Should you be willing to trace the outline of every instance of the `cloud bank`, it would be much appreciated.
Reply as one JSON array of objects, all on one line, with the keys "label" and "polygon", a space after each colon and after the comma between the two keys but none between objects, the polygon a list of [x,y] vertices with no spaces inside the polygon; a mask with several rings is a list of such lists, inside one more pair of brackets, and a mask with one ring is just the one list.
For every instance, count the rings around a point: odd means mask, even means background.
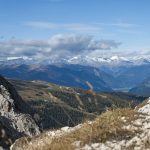
[{"label": "cloud bank", "polygon": [[95,40],[93,37],[89,36],[85,36],[67,35],[55,35],[46,40],[15,40],[17,39],[5,41],[0,41],[0,57],[16,57],[23,56],[31,58],[44,59],[56,57],[75,56],[73,55],[85,54],[85,55],[91,52],[105,50],[110,50],[118,48],[118,46],[122,43],[111,40]]}]

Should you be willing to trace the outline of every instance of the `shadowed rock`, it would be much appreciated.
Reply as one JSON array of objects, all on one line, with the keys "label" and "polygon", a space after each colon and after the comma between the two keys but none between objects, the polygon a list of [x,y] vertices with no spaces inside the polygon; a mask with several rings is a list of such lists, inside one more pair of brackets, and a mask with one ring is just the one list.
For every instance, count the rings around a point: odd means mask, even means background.
[{"label": "shadowed rock", "polygon": [[11,145],[14,140],[22,136],[26,136],[24,135],[31,136],[36,135],[40,133],[39,128],[36,124],[35,122],[29,114],[26,113],[33,113],[32,110],[29,105],[28,105],[23,101],[14,88],[7,80],[0,76],[0,146],[1,146],[5,148]]}]

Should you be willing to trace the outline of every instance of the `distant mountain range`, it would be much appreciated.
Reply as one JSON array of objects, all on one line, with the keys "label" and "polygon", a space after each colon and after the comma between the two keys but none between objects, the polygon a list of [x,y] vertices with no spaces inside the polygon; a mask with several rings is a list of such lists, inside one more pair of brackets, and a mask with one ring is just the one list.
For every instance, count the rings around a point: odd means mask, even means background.
[{"label": "distant mountain range", "polygon": [[1,57],[0,60],[0,64],[36,64],[40,63],[41,64],[76,64],[90,66],[98,67],[105,66],[113,67],[116,66],[123,66],[130,65],[128,66],[134,65],[138,65],[149,64],[150,62],[150,55],[134,56],[130,55],[131,56],[120,56],[116,55],[110,56],[84,56],[79,55],[72,57],[73,56],[68,56],[61,58],[53,58],[41,60],[27,57],[26,56],[14,57]]},{"label": "distant mountain range", "polygon": [[150,94],[150,77],[145,80],[140,84],[131,89],[129,92],[137,95],[148,96],[149,98]]},{"label": "distant mountain range", "polygon": [[82,57],[78,56],[77,57],[65,59],[61,59],[57,62],[53,60],[49,61],[49,60],[40,61],[25,57],[9,57],[5,60],[1,58],[0,65],[0,74],[6,77],[11,78],[25,80],[42,80],[61,85],[72,87],[77,87],[85,89],[91,89],[91,90],[107,92],[114,91],[127,91],[141,84],[145,80],[150,77],[150,56],[144,56],[138,57],[138,56],[130,58],[115,56],[108,58],[99,57],[95,58],[86,57],[80,58]]},{"label": "distant mountain range", "polygon": [[[102,71],[96,68],[86,66],[74,65],[63,65],[59,66],[53,65],[14,65],[10,66],[4,66],[0,68],[0,73],[4,76],[10,78],[12,78],[24,80],[42,80],[50,82],[57,84],[62,85],[73,87],[79,87],[85,89],[89,89],[99,91],[112,91],[112,89],[109,85],[110,84],[114,84],[111,82],[114,81],[113,77]],[[105,80],[109,83],[109,84],[106,83]]]}]

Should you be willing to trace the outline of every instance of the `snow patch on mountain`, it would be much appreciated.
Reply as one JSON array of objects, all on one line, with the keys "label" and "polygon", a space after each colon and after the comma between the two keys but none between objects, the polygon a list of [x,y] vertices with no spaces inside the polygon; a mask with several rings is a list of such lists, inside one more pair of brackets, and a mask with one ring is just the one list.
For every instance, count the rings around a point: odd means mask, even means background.
[{"label": "snow patch on mountain", "polygon": [[25,56],[21,56],[23,57],[8,57],[5,59],[9,61],[12,60],[16,60],[20,59],[25,60],[31,60],[33,59]]},{"label": "snow patch on mountain", "polygon": [[104,55],[98,56],[94,56],[84,55],[86,56],[81,55],[77,55],[75,56],[67,56],[62,58],[52,57],[54,58],[49,57],[48,59],[44,59],[44,60],[39,58],[37,61],[37,59],[24,56],[16,57],[9,57],[5,58],[1,57],[0,60],[0,64],[12,65],[13,64],[50,64],[74,64],[87,65],[96,67],[107,66],[118,66],[135,65],[150,64],[150,57],[149,55],[135,56],[123,56],[119,55],[103,56]]}]

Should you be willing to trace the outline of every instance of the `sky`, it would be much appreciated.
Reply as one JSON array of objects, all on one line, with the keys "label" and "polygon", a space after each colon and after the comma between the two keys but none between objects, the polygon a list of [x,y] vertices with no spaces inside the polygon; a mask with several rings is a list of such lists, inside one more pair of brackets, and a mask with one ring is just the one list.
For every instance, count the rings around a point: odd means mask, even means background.
[{"label": "sky", "polygon": [[99,56],[102,52],[108,54],[112,52],[123,53],[129,52],[130,53],[146,53],[150,54],[150,16],[149,18],[150,10],[150,0],[0,0],[0,47],[1,57],[12,56],[22,56],[42,58],[57,56],[62,57],[69,55],[73,56],[78,55],[83,55]]}]

